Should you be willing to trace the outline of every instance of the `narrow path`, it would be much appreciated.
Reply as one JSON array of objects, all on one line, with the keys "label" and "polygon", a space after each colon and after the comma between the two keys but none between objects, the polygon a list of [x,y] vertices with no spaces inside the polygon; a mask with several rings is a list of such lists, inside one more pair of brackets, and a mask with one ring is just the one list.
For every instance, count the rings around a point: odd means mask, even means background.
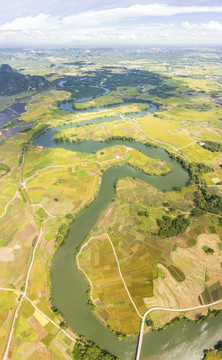
[{"label": "narrow path", "polygon": [[[156,139],[152,137],[143,130],[137,125],[136,126],[135,122],[130,121],[122,115],[120,115],[122,119],[126,120],[129,123],[133,125],[140,131],[143,133],[149,138],[155,142],[157,142],[168,146],[172,148],[178,153],[187,159],[189,163],[191,163],[190,159],[185,155],[179,151],[180,150],[174,147],[174,146],[163,141],[157,140]],[[133,120],[135,119],[130,119]]]},{"label": "narrow path", "polygon": [[10,108],[8,109],[10,110],[17,115],[21,116],[21,113],[19,113],[14,110]]},{"label": "narrow path", "polygon": [[147,315],[151,312],[157,310],[167,311],[172,312],[182,312],[191,311],[193,310],[205,308],[211,306],[216,305],[222,302],[222,299],[215,302],[205,305],[201,305],[199,306],[182,309],[176,309],[160,307],[154,307],[148,310],[147,311],[143,316],[142,318],[141,329],[139,335],[139,341],[135,360],[139,360],[140,358],[141,351],[142,347],[143,336],[144,332],[144,326]]},{"label": "narrow path", "polygon": [[191,145],[196,143],[196,141],[194,141],[185,146],[178,149],[179,150],[185,149],[186,148],[190,146]]},{"label": "narrow path", "polygon": [[[116,260],[119,273],[121,279],[128,295],[133,306],[134,306],[135,310],[140,318],[142,319],[143,318],[139,312],[132,298],[125,282],[122,275],[119,263],[115,249],[111,240],[107,232],[103,234],[98,236],[91,237],[88,241],[81,249],[84,249],[82,248],[88,245],[88,244],[91,240],[100,238],[104,236],[106,236],[108,239],[110,243]],[[79,265],[79,262],[77,261],[78,262],[78,266],[86,276],[88,280],[88,276],[85,273],[81,268]],[[81,253],[81,250],[77,257],[78,260],[78,258]],[[90,280],[89,279],[89,283],[90,283],[92,287],[92,284]]]},{"label": "narrow path", "polygon": [[96,305],[93,300],[92,295],[93,285],[90,279],[83,269],[81,267],[79,263],[79,256],[80,256],[82,251],[84,247],[87,247],[90,241],[97,238],[98,237],[91,237],[82,247],[81,245],[81,249],[78,254],[76,258],[77,264],[78,269],[83,273],[90,285],[90,295],[91,301],[92,301],[94,305]]},{"label": "narrow path", "polygon": [[142,317],[137,308],[132,298],[125,282],[122,275],[119,263],[115,249],[113,244],[108,234],[108,233],[103,234],[106,235],[112,247],[114,254],[117,264],[117,265],[121,279],[123,283],[129,297],[139,317],[142,318]]},{"label": "narrow path", "polygon": [[0,291],[8,291],[20,294],[21,295],[31,303],[34,308],[50,322],[56,327],[64,333],[67,337],[73,341],[76,341],[76,339],[72,337],[63,329],[51,319],[45,314],[34,304],[32,300],[27,297],[23,292],[15,289],[5,288],[0,288]]},{"label": "narrow path", "polygon": [[80,162],[78,163],[64,164],[66,165],[60,164],[62,165],[52,165],[44,168],[38,171],[32,175],[22,183],[23,189],[26,188],[26,183],[32,178],[38,174],[46,170],[52,169],[54,168],[65,167],[81,165],[93,163],[103,164],[104,163],[109,162],[115,159],[116,161],[116,158],[112,158],[114,159],[103,161],[105,162],[100,162],[96,160]]},{"label": "narrow path", "polygon": [[[67,164],[55,165],[48,166],[44,168],[39,170],[33,174],[28,178],[24,181],[22,183],[22,189],[25,189],[26,187],[26,183],[32,178],[38,174],[44,171],[55,168],[64,167],[74,166],[81,165],[85,165],[95,163],[102,165],[102,164],[112,162],[112,161],[120,159],[125,161],[126,159],[121,158],[123,157],[116,158],[118,157],[113,157],[113,158],[109,160],[99,161],[95,160],[87,161],[76,163]],[[126,149],[126,154],[128,151],[135,150],[131,148],[124,145]]]},{"label": "narrow path", "polygon": [[40,207],[46,212],[49,217],[55,218],[57,217],[52,215],[40,204],[33,204],[29,206],[34,207]]},{"label": "narrow path", "polygon": [[23,301],[26,296],[27,291],[28,287],[29,279],[33,264],[37,247],[42,236],[43,231],[41,227],[39,236],[34,247],[31,259],[31,261],[27,274],[25,285],[25,289],[23,294],[18,305],[14,315],[8,341],[7,344],[6,350],[4,355],[3,360],[7,360],[8,353],[10,346],[14,328],[16,319],[17,319],[19,311]]},{"label": "narrow path", "polygon": [[6,205],[3,213],[0,217],[1,218],[5,215],[8,207],[14,200],[17,196],[18,194],[18,190],[17,190],[14,196]]}]

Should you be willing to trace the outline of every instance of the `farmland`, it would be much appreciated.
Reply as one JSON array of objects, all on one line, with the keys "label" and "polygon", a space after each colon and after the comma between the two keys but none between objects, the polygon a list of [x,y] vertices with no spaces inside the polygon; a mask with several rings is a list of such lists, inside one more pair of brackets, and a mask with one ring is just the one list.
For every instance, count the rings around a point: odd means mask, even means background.
[{"label": "farmland", "polygon": [[[64,246],[66,237],[75,221],[98,197],[107,170],[131,168],[132,177],[120,178],[112,187],[114,196],[100,214],[80,246],[71,250],[73,268],[77,264],[83,283],[88,285],[88,292],[81,295],[81,301],[93,311],[96,319],[119,339],[134,339],[140,328],[141,318],[147,310],[156,307],[182,309],[204,306],[222,299],[221,192],[222,183],[221,123],[222,115],[220,98],[221,94],[220,78],[222,74],[217,56],[209,50],[214,59],[210,65],[204,51],[193,53],[184,50],[182,63],[172,58],[168,52],[144,53],[142,58],[135,52],[102,50],[93,52],[89,60],[85,51],[54,50],[39,58],[37,53],[17,52],[14,61],[1,51],[0,57],[2,64],[7,57],[10,66],[26,74],[44,76],[50,83],[49,89],[41,91],[29,91],[0,97],[0,228],[0,325],[0,358],[7,353],[8,359],[72,359],[75,342],[81,344],[78,331],[55,305],[56,301],[53,297],[53,281],[50,270],[55,254]],[[156,151],[165,149],[192,181],[188,183],[166,191],[154,184],[161,178],[162,182],[174,171],[169,162],[148,156],[133,146],[135,141],[148,148],[154,146]],[[152,311],[150,315],[152,327],[146,327],[145,332],[162,328],[178,316],[196,321],[209,312],[207,307],[183,312]],[[47,131],[54,132],[54,140],[35,146],[40,134],[47,136]],[[175,235],[169,236],[159,229],[163,223],[175,226]],[[140,169],[143,176],[154,176],[153,184],[137,179]],[[91,141],[105,147],[87,152],[87,143]],[[109,93],[102,96],[101,86],[110,89]],[[210,307],[211,310],[221,310],[221,303]],[[80,144],[85,150],[76,151],[73,146]],[[60,109],[68,102],[69,110]],[[81,98],[93,98],[81,102]],[[112,145],[111,140],[119,142]]]},{"label": "farmland", "polygon": [[[220,223],[209,216],[192,219],[189,229],[185,233],[167,240],[157,236],[157,219],[167,214],[173,217],[190,212],[193,206],[192,199],[192,191],[188,188],[181,193],[162,193],[152,188],[144,187],[142,182],[135,181],[129,178],[118,182],[116,200],[110,206],[87,238],[88,241],[82,250],[79,257],[79,266],[91,281],[93,286],[91,295],[99,315],[116,331],[120,329],[123,333],[130,334],[138,329],[139,318],[135,310],[124,292],[124,286],[122,282],[122,299],[117,294],[121,284],[121,280],[118,274],[116,260],[108,240],[109,237],[115,249],[122,274],[139,314],[143,314],[147,308],[158,306],[177,308],[188,308],[192,303],[196,306],[216,301],[221,298],[221,290],[220,263],[222,259],[219,248],[220,242]],[[154,313],[150,315],[156,327],[161,327],[166,322],[175,317],[175,314],[159,313]],[[214,248],[213,256],[207,256],[202,249],[205,244]],[[198,312],[193,312],[185,315],[194,319]],[[137,323],[133,328],[132,313]],[[214,234],[210,234],[212,225],[214,229]],[[191,272],[194,265],[197,272]],[[214,256],[221,260],[216,263]],[[184,291],[189,295],[184,298]],[[129,328],[128,319],[131,319]],[[203,234],[199,229],[204,229]],[[215,296],[210,292],[214,291]],[[176,288],[176,293],[172,290]]]}]

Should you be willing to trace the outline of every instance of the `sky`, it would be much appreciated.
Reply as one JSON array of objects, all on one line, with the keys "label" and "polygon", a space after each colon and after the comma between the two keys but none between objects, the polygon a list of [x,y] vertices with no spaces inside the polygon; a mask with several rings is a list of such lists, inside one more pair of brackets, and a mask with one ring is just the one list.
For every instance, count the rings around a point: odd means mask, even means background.
[{"label": "sky", "polygon": [[102,46],[155,45],[222,45],[222,0],[112,0],[14,0],[8,0],[1,8],[0,17],[0,46],[4,47],[28,45],[34,46],[45,45],[80,46]]}]

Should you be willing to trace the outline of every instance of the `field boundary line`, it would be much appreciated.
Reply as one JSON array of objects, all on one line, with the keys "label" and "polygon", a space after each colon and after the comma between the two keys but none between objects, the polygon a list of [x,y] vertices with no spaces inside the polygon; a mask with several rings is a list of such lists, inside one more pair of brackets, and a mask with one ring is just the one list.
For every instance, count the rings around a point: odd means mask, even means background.
[{"label": "field boundary line", "polygon": [[77,264],[78,269],[83,273],[89,283],[91,288],[90,290],[90,294],[91,300],[95,306],[95,304],[93,300],[92,295],[93,285],[87,274],[85,272],[81,267],[79,263],[79,257],[81,254],[84,247],[87,247],[91,240],[98,238],[99,237],[91,237],[81,248],[76,258]]},{"label": "field boundary line", "polygon": [[24,189],[26,186],[26,182],[28,182],[31,178],[44,171],[50,169],[62,167],[73,166],[82,165],[86,164],[95,163],[102,164],[106,162],[109,162],[116,159],[117,158],[112,158],[114,159],[103,161],[102,163],[102,161],[100,162],[96,160],[80,162],[78,163],[65,164],[57,165],[52,165],[44,168],[38,171],[32,175],[22,183]]},{"label": "field boundary line", "polygon": [[142,318],[141,329],[139,335],[139,341],[138,343],[136,356],[135,360],[139,360],[140,358],[141,351],[142,347],[143,336],[144,332],[144,326],[145,320],[148,314],[153,311],[159,310],[163,311],[176,312],[183,312],[195,310],[205,308],[207,307],[216,305],[222,302],[222,299],[215,302],[209,304],[203,305],[201,305],[194,307],[182,309],[176,309],[160,307],[154,307],[146,311]]},{"label": "field boundary line", "polygon": [[105,233],[100,235],[91,237],[81,248],[81,249],[77,256],[77,263],[79,268],[85,275],[92,287],[93,290],[93,286],[91,281],[79,265],[78,258],[81,253],[83,248],[87,246],[91,240],[100,238],[104,236],[106,236],[108,239],[110,243],[116,260],[119,273],[121,279],[128,295],[138,315],[141,319],[143,318],[139,312],[132,298],[125,282],[122,275],[118,259],[116,253],[115,249],[111,240],[108,234],[109,233]]},{"label": "field boundary line", "polygon": [[45,314],[34,304],[32,300],[25,295],[22,291],[16,289],[4,288],[0,288],[0,292],[1,290],[6,291],[8,291],[20,294],[21,295],[32,304],[33,307],[42,315],[50,322],[60,330],[70,339],[76,342],[76,339],[72,337],[63,329],[51,319]]},{"label": "field boundary line", "polygon": [[56,218],[56,216],[52,215],[40,204],[30,204],[32,205],[28,205],[32,207],[37,207],[37,206],[42,208],[47,214],[49,217]]},{"label": "field boundary line", "polygon": [[[174,146],[163,141],[157,140],[152,137],[143,130],[133,122],[127,119],[122,115],[122,119],[127,120],[125,121],[131,124],[137,128],[137,129],[143,133],[152,140],[159,143],[166,145],[172,148],[181,155],[185,157],[189,162],[190,163],[191,163],[190,159],[184,154],[179,151],[180,149],[175,148]],[[135,120],[131,118],[131,120],[132,120],[136,121]]]},{"label": "field boundary line", "polygon": [[14,196],[6,205],[3,213],[0,217],[1,218],[5,215],[8,207],[11,203],[11,202],[15,201],[14,200],[17,196],[19,192],[18,190],[17,190]]},{"label": "field boundary line", "polygon": [[[85,165],[93,163],[102,164],[106,163],[111,162],[114,160],[122,159],[122,160],[126,161],[126,159],[124,159],[121,157],[118,158],[114,157],[112,159],[108,160],[100,161],[96,160],[88,161],[81,162],[68,164],[54,165],[49,166],[39,170],[35,173],[33,174],[22,183],[22,187],[23,189],[26,188],[26,183],[32,178],[40,173],[49,169],[57,168],[61,167],[74,166],[81,165]],[[126,151],[126,153],[131,150],[135,150],[131,148],[130,148],[126,146],[125,145]]]},{"label": "field boundary line", "polygon": [[41,227],[40,232],[40,233],[37,240],[33,250],[30,266],[29,266],[26,279],[25,285],[25,289],[23,294],[18,305],[14,315],[8,341],[7,344],[7,346],[4,355],[3,360],[7,360],[7,357],[8,353],[12,338],[14,327],[16,319],[18,316],[19,310],[26,295],[28,286],[29,279],[33,264],[37,247],[42,236],[43,231]]},{"label": "field boundary line", "polygon": [[186,148],[193,144],[196,144],[196,141],[194,141],[185,146],[178,149],[179,150],[185,149]]},{"label": "field boundary line", "polygon": [[123,278],[120,267],[117,255],[113,244],[108,234],[108,233],[103,234],[106,235],[110,243],[113,250],[114,254],[117,264],[117,265],[121,279],[123,283],[129,297],[137,313],[140,318],[143,318],[139,312],[134,302],[128,289],[124,279]]}]

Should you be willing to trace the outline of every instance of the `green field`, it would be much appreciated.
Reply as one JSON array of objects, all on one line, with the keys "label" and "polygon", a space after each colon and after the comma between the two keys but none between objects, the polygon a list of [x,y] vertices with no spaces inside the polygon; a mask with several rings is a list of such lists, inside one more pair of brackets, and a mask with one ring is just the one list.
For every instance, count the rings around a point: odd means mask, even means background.
[{"label": "green field", "polygon": [[[103,141],[114,138],[130,139],[163,148],[178,158],[193,179],[187,187],[165,192],[133,178],[125,178],[117,181],[115,197],[88,235],[78,254],[79,266],[93,286],[88,295],[89,302],[103,324],[123,337],[137,333],[140,325],[140,317],[150,308],[157,306],[176,308],[186,308],[210,303],[222,299],[221,265],[222,261],[221,228],[222,153],[203,148],[204,141],[222,142],[221,123],[222,118],[220,81],[222,74],[219,58],[220,50],[184,50],[178,58],[178,50],[166,51],[145,51],[141,55],[131,50],[119,50],[113,53],[108,49],[92,50],[89,62],[80,63],[86,56],[85,49],[76,49],[74,54],[66,50],[45,50],[41,57],[29,50],[17,50],[13,57],[5,49],[0,52],[0,63],[7,63],[22,74],[43,75],[50,83],[50,89],[41,92],[31,91],[0,97],[0,111],[17,101],[25,101],[27,110],[18,119],[20,126],[29,126],[26,130],[10,132],[16,130],[12,122],[0,128],[0,198],[0,349],[0,358],[4,356],[14,318],[12,337],[9,348],[10,359],[62,359],[71,360],[75,340],[81,334],[74,334],[59,311],[52,306],[50,268],[53,255],[63,239],[76,215],[93,201],[98,193],[103,173],[111,166],[128,164],[148,174],[163,175],[171,172],[171,167],[166,163],[157,159],[149,158],[139,151],[122,145],[109,147],[90,154],[57,148],[46,148],[34,145],[33,140],[42,131],[59,126],[77,123],[75,127],[63,129],[55,135],[55,140],[81,142],[87,140]],[[170,237],[159,235],[160,221],[166,217],[172,222],[180,216],[189,220],[188,228]],[[157,311],[151,313],[154,328],[163,326],[175,317],[175,313]],[[91,101],[75,103],[76,113],[59,109],[59,103],[94,96]],[[141,117],[135,116],[142,110],[150,108],[146,103],[155,103],[158,111]],[[202,314],[207,314],[207,308],[185,313],[186,317],[195,320]],[[104,96],[98,96],[101,91],[90,86],[101,84],[111,92]],[[219,355],[215,349],[205,359],[217,359]],[[78,125],[82,121],[90,122],[95,119],[101,119],[97,124]],[[63,89],[57,85],[60,80],[68,81]],[[106,122],[106,118],[120,116],[119,120]],[[221,309],[221,304],[211,308]],[[201,170],[208,165],[207,172]]]},{"label": "green field", "polygon": [[[130,327],[127,319],[131,317],[132,305],[123,300],[119,301],[120,297],[113,290],[113,283],[118,278],[118,289],[121,284],[120,278],[116,274],[116,263],[111,246],[107,242],[107,238],[99,235],[107,233],[114,245],[124,280],[140,314],[144,313],[146,309],[155,306],[186,308],[187,299],[198,306],[199,302],[197,295],[201,297],[201,304],[213,302],[220,299],[220,295],[207,299],[202,292],[202,286],[206,272],[209,276],[205,287],[220,291],[221,278],[220,274],[220,264],[214,259],[222,259],[222,254],[218,247],[220,243],[221,227],[218,221],[212,217],[205,216],[198,218],[192,218],[188,231],[178,236],[167,238],[161,237],[157,235],[158,226],[157,219],[167,214],[173,218],[177,215],[188,214],[194,205],[192,199],[192,188],[186,188],[181,192],[173,192],[163,193],[138,181],[129,179],[119,181],[115,200],[98,222],[88,237],[93,239],[80,253],[79,264],[83,271],[91,281],[93,285],[92,298],[96,306],[96,310],[103,320],[115,330],[120,326],[121,331],[129,334],[138,329],[139,319],[134,309],[134,317],[138,319],[136,325],[132,319]],[[198,251],[201,245],[206,243],[212,245],[216,252],[209,260],[207,265],[203,265],[207,255]],[[151,314],[155,326],[162,326],[167,318],[169,321],[169,314],[163,313],[161,320],[155,312]],[[196,271],[191,275],[191,269],[195,266]],[[214,234],[209,234],[214,227]],[[122,293],[124,293],[124,287],[122,282]],[[184,290],[187,294],[184,298]],[[175,293],[174,288],[178,288]]]}]

